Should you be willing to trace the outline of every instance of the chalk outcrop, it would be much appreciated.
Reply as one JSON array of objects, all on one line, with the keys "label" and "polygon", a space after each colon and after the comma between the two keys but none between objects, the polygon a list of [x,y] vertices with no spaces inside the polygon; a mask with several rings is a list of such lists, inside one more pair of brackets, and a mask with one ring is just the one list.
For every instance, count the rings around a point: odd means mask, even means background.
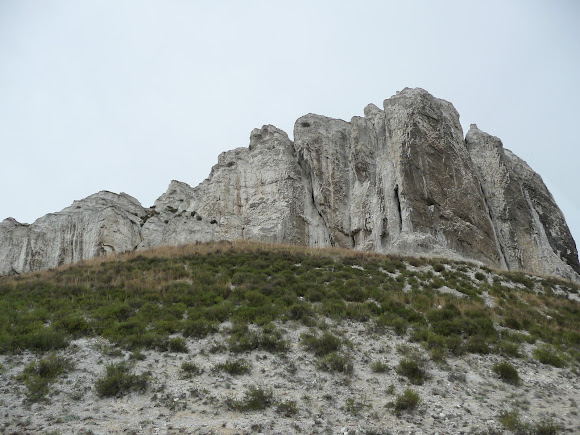
[{"label": "chalk outcrop", "polygon": [[48,268],[112,252],[121,252],[170,244],[245,239],[316,246],[336,246],[387,253],[414,255],[433,255],[472,260],[498,268],[548,274],[580,281],[580,268],[577,249],[563,216],[540,177],[526,163],[504,148],[500,140],[481,131],[474,124],[464,138],[457,111],[449,102],[435,98],[422,89],[405,89],[384,102],[383,109],[371,104],[364,109],[364,117],[353,117],[350,122],[309,114],[296,120],[293,142],[283,131],[269,125],[252,131],[249,146],[222,153],[207,179],[195,188],[173,180],[168,189],[148,210],[128,195],[101,192],[80,201],[58,213],[50,214],[27,226],[8,218],[0,224],[0,275]]}]

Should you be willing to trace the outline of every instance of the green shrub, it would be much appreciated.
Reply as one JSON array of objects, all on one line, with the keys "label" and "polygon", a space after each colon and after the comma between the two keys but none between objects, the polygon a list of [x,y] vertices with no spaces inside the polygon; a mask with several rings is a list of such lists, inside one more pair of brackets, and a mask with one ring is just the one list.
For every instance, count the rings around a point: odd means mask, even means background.
[{"label": "green shrub", "polygon": [[241,323],[235,323],[232,328],[230,337],[228,341],[230,351],[237,353],[248,352],[259,348],[260,342],[260,337],[258,333],[250,330],[247,324]]},{"label": "green shrub", "polygon": [[258,339],[258,348],[267,351],[271,353],[275,353],[286,352],[289,348],[289,343],[283,338],[283,334],[281,330],[276,328],[274,324],[270,323],[263,326],[261,333]]},{"label": "green shrub", "polygon": [[370,408],[371,406],[370,404],[365,401],[367,400],[360,401],[353,399],[355,398],[349,397],[345,402],[345,408],[344,406],[345,411],[354,416],[358,416],[365,408]]},{"label": "green shrub", "polygon": [[519,413],[516,409],[511,411],[502,411],[500,414],[500,423],[507,429],[513,431],[520,431],[524,428],[520,419]]},{"label": "green shrub", "polygon": [[332,352],[318,359],[316,367],[321,370],[331,372],[337,372],[341,373],[348,374],[352,373],[354,368],[353,364],[350,358],[337,352]]},{"label": "green shrub", "polygon": [[521,356],[521,355],[518,342],[517,343],[510,342],[503,340],[498,344],[497,351],[501,354],[507,356],[518,358],[522,357]]},{"label": "green shrub", "polygon": [[515,385],[519,385],[521,382],[519,375],[516,368],[508,362],[503,362],[495,364],[492,368],[492,371],[498,375],[504,382],[509,383]]},{"label": "green shrub", "polygon": [[183,325],[182,330],[183,336],[188,337],[203,338],[209,334],[213,333],[218,332],[218,326],[216,322],[203,319],[187,319]]},{"label": "green shrub", "polygon": [[421,400],[419,394],[407,388],[402,394],[398,396],[393,404],[395,413],[399,414],[404,411],[412,411],[417,407]]},{"label": "green shrub", "polygon": [[317,356],[324,356],[340,350],[342,343],[341,339],[325,331],[321,337],[316,336],[311,334],[303,334],[301,338],[302,338],[302,342],[306,349],[312,352]]},{"label": "green shrub", "polygon": [[520,321],[520,320],[515,317],[510,315],[503,320],[503,326],[512,329],[516,330],[520,330],[522,329],[522,325]]},{"label": "green shrub", "polygon": [[247,324],[236,323],[232,328],[230,339],[228,340],[229,350],[236,353],[240,353],[260,349],[273,353],[282,352],[286,352],[289,347],[288,341],[284,340],[282,332],[276,328],[274,324],[265,324],[261,331],[254,331],[250,330]]},{"label": "green shrub", "polygon": [[467,351],[471,353],[488,354],[492,351],[488,344],[488,340],[485,337],[478,335],[469,338],[467,345]]},{"label": "green shrub", "polygon": [[196,376],[198,376],[202,374],[204,370],[198,365],[192,362],[188,361],[182,363],[181,368],[184,373],[184,377],[189,378]]},{"label": "green shrub", "polygon": [[186,341],[181,337],[177,337],[170,339],[168,344],[169,350],[169,351],[173,352],[182,353],[188,353],[188,349],[186,343]]},{"label": "green shrub", "polygon": [[422,385],[428,377],[428,376],[424,368],[424,363],[420,360],[404,359],[400,361],[398,366],[396,370],[398,374],[407,377],[412,384],[417,385]]},{"label": "green shrub", "polygon": [[256,411],[263,410],[269,407],[274,403],[273,398],[273,394],[271,390],[265,390],[260,387],[250,386],[245,393],[244,397],[240,400],[234,400],[230,398],[226,400],[226,404],[230,409],[240,411]]},{"label": "green shrub", "polygon": [[439,263],[433,265],[433,270],[436,272],[443,272],[445,270],[445,266]]},{"label": "green shrub", "polygon": [[229,359],[225,362],[216,364],[211,371],[215,373],[223,371],[231,375],[237,375],[248,374],[251,372],[252,366],[251,362],[244,359],[239,359],[235,360],[233,359]]},{"label": "green shrub", "polygon": [[385,362],[381,361],[374,361],[370,366],[371,370],[376,373],[384,373],[389,371],[390,367]]},{"label": "green shrub", "polygon": [[543,420],[539,422],[534,425],[534,432],[533,430],[534,435],[555,435],[560,432],[562,428],[552,420],[548,419],[549,420]]},{"label": "green shrub", "polygon": [[52,354],[47,357],[30,363],[16,379],[25,383],[28,390],[27,399],[32,402],[44,400],[46,395],[49,391],[50,384],[54,382],[58,376],[68,372],[75,366],[71,361],[63,357]]},{"label": "green shrub", "polygon": [[392,327],[397,335],[402,336],[406,334],[409,325],[408,321],[396,314],[392,313],[385,313],[380,315],[376,322],[377,326],[385,326]]},{"label": "green shrub", "polygon": [[298,413],[298,409],[297,405],[295,401],[289,401],[280,402],[276,404],[276,412],[281,415],[288,418],[296,416]]},{"label": "green shrub", "polygon": [[148,386],[148,378],[145,374],[139,375],[131,374],[131,370],[126,363],[119,363],[106,366],[106,375],[95,382],[95,387],[98,397],[118,397],[123,395],[132,391],[145,391]]},{"label": "green shrub", "polygon": [[451,354],[455,356],[459,356],[464,355],[467,350],[463,340],[459,337],[448,337],[446,340],[446,346],[448,350]]},{"label": "green shrub", "polygon": [[485,275],[484,274],[480,272],[476,272],[475,275],[474,275],[477,280],[481,281],[485,279]]},{"label": "green shrub", "polygon": [[536,359],[543,364],[550,365],[559,368],[565,367],[566,363],[559,355],[554,352],[548,347],[542,347],[534,349],[533,354]]},{"label": "green shrub", "polygon": [[527,435],[556,435],[562,429],[550,419],[541,421],[535,424],[527,423],[523,423],[520,418],[519,414],[517,410],[510,411],[504,411],[500,413],[500,423],[507,429],[516,434]]},{"label": "green shrub", "polygon": [[58,320],[54,324],[54,328],[58,330],[62,330],[66,332],[75,338],[90,335],[92,331],[91,326],[83,317],[71,315]]},{"label": "green shrub", "polygon": [[39,352],[44,352],[62,349],[66,348],[69,344],[69,340],[65,333],[61,331],[56,331],[50,328],[43,327],[32,332],[30,332],[15,336],[6,350],[14,351],[18,351],[26,349]]}]

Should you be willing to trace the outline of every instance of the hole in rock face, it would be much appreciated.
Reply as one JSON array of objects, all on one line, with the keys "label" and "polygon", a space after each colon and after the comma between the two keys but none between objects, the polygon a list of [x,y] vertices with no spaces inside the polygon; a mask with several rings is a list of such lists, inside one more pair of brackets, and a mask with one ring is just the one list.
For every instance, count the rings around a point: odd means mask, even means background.
[{"label": "hole in rock face", "polygon": [[302,122],[301,125],[302,127],[306,128],[311,126],[312,125],[308,122]]}]

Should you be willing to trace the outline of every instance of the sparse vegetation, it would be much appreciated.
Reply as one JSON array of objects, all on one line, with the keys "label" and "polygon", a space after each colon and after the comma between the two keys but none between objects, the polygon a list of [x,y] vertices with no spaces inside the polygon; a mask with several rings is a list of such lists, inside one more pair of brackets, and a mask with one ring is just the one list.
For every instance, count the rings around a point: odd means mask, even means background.
[{"label": "sparse vegetation", "polygon": [[273,405],[274,401],[272,391],[264,389],[260,387],[250,386],[247,389],[243,398],[239,400],[235,400],[230,398],[226,400],[226,404],[230,409],[240,411],[257,411],[265,409]]},{"label": "sparse vegetation", "polygon": [[231,375],[239,375],[248,374],[251,372],[252,366],[251,362],[244,359],[229,359],[225,362],[216,364],[212,369],[212,372],[216,373],[221,372],[225,372]]},{"label": "sparse vegetation", "polygon": [[146,374],[138,375],[132,374],[130,367],[125,363],[119,363],[106,366],[106,373],[104,377],[98,379],[95,383],[95,389],[99,397],[118,397],[133,391],[145,391],[148,385],[148,378]]},{"label": "sparse vegetation", "polygon": [[399,362],[396,370],[398,374],[406,377],[412,384],[417,385],[422,385],[428,377],[428,376],[424,367],[424,362],[421,360],[404,359]]},{"label": "sparse vegetation", "polygon": [[308,350],[312,352],[317,356],[321,357],[337,351],[341,348],[342,344],[342,340],[340,338],[333,336],[330,332],[325,331],[320,338],[316,336],[311,334],[306,334],[302,336],[302,341],[304,345]]},{"label": "sparse vegetation", "polygon": [[555,435],[560,432],[560,427],[550,419],[543,420],[534,424],[535,423],[526,423],[522,422],[518,410],[512,410],[510,411],[503,411],[500,415],[500,422],[504,427],[516,434],[545,435]]},{"label": "sparse vegetation", "polygon": [[354,367],[351,358],[345,355],[335,352],[326,355],[318,360],[316,365],[318,369],[330,372],[336,372],[340,373],[349,374],[353,372]]},{"label": "sparse vegetation", "polygon": [[404,411],[413,411],[417,407],[421,400],[419,394],[412,390],[406,389],[402,394],[398,396],[393,404],[393,407],[396,414],[399,414]]},{"label": "sparse vegetation", "polygon": [[[106,375],[95,383],[95,392],[101,397],[117,396],[147,388],[149,376],[133,374],[130,363],[155,365],[151,350],[165,352],[162,357],[187,361],[188,346],[207,336],[196,362],[204,358],[221,361],[219,354],[231,352],[235,356],[211,367],[211,372],[238,375],[250,374],[253,368],[246,353],[257,351],[256,361],[266,357],[287,367],[289,376],[299,376],[306,365],[310,371],[313,363],[322,386],[332,375],[347,387],[358,376],[348,376],[363,364],[361,372],[387,373],[392,367],[405,383],[420,385],[428,381],[427,364],[437,363],[437,374],[454,357],[470,353],[510,359],[493,366],[492,371],[506,383],[520,385],[516,358],[524,358],[533,343],[533,356],[539,362],[578,373],[580,366],[580,323],[578,303],[558,295],[580,291],[575,283],[514,273],[498,273],[440,259],[409,259],[349,251],[223,243],[219,244],[171,248],[92,261],[51,271],[0,278],[0,352],[6,356],[23,352],[57,352],[79,337],[102,337],[111,344],[98,347],[102,360],[124,361],[106,367]],[[398,334],[413,344],[396,347],[402,359],[389,368],[384,351],[361,355],[346,326],[355,323],[369,336]],[[291,417],[299,413],[295,401],[275,402],[272,391],[254,386],[240,400],[228,399],[225,404],[232,410],[249,411],[273,407],[280,416]],[[67,371],[47,379],[28,368],[17,378],[27,386],[29,400],[41,400],[49,394],[49,384]],[[550,419],[533,425],[521,423],[518,414],[505,413],[505,427],[523,428],[530,433],[556,433],[557,427]],[[326,394],[325,400],[351,414],[360,415],[367,407],[364,399]],[[421,398],[408,389],[392,403],[396,413],[415,409]],[[301,361],[286,353],[295,346],[295,328],[309,329],[301,337],[299,346],[312,355]],[[202,365],[189,361],[181,362],[181,376],[189,378],[203,374]],[[443,396],[448,393],[433,379],[429,386]],[[206,403],[224,403],[207,392],[202,395]],[[232,382],[227,376],[222,379],[229,389]],[[394,384],[385,393],[395,396]],[[59,358],[51,354],[37,361]],[[445,293],[443,286],[454,291]]]},{"label": "sparse vegetation", "polygon": [[169,340],[168,348],[169,346],[169,351],[173,352],[184,353],[188,353],[188,349],[186,343],[184,339],[180,337],[176,337]]},{"label": "sparse vegetation", "polygon": [[536,359],[543,364],[545,364],[560,368],[565,367],[566,364],[565,360],[554,351],[548,347],[545,346],[534,349],[533,354]]},{"label": "sparse vegetation", "polygon": [[[359,389],[359,381],[373,371],[384,404],[387,400],[397,414],[416,409],[422,398],[406,386],[420,385],[444,399],[452,395],[448,385],[465,387],[468,368],[457,369],[455,357],[474,353],[465,359],[476,370],[490,369],[490,361],[506,358],[491,369],[504,382],[520,386],[518,369],[531,352],[537,361],[563,370],[564,376],[580,372],[580,323],[578,304],[564,295],[579,292],[577,284],[520,274],[506,274],[440,259],[410,259],[349,251],[224,243],[172,248],[96,260],[51,271],[0,278],[0,351],[5,359],[0,369],[15,375],[14,360],[26,351],[37,352],[35,363],[71,353],[70,341],[88,336],[106,373],[93,385],[98,397],[115,397],[149,388],[157,403],[179,410],[187,408],[189,400],[242,412],[272,408],[281,418],[309,414],[320,400],[353,416],[364,414],[369,421],[381,418],[364,396],[348,396]],[[263,385],[249,387],[243,397],[237,390],[241,380],[229,376],[266,373],[275,366],[283,367],[283,382],[303,382],[305,370],[316,387],[298,401],[276,401],[273,392]],[[180,381],[187,386],[186,396],[175,397],[163,380],[135,371],[134,366],[151,368],[167,359],[181,364]],[[27,368],[15,378],[26,385],[28,401],[50,398],[50,385],[70,367],[46,381],[38,369]],[[523,416],[506,413],[504,427],[517,433],[556,433],[560,428],[550,419],[530,424],[528,412]],[[529,387],[518,388],[501,387],[515,408],[525,410],[531,406],[523,396]],[[76,401],[91,390],[91,383],[67,387],[66,396]],[[212,395],[210,386],[198,384],[207,378],[221,382],[225,391]],[[477,391],[473,398],[485,404],[485,394]],[[341,393],[328,390],[330,384],[344,387]],[[532,368],[560,373],[536,363]],[[369,347],[360,340],[378,341]],[[208,376],[186,381],[205,372]],[[53,392],[63,394],[59,383]]]},{"label": "sparse vegetation", "polygon": [[376,373],[383,373],[387,372],[391,369],[390,368],[387,363],[386,363],[382,361],[374,361],[370,366],[371,370]]},{"label": "sparse vegetation", "polygon": [[[3,316],[0,325],[0,353],[10,353],[28,350],[43,352],[67,347],[71,339],[99,335],[126,350],[152,349],[187,353],[184,337],[201,338],[217,332],[220,324],[226,321],[233,323],[227,343],[232,353],[261,349],[276,353],[287,351],[288,345],[278,324],[295,320],[311,327],[325,317],[371,323],[377,328],[391,328],[401,336],[412,330],[411,339],[426,347],[433,359],[442,361],[450,354],[499,352],[508,356],[517,356],[517,350],[500,339],[494,323],[499,323],[527,334],[530,340],[540,339],[552,346],[566,346],[574,356],[580,354],[580,323],[575,302],[557,297],[549,290],[556,287],[578,294],[578,285],[551,278],[542,280],[518,273],[495,274],[490,285],[481,269],[470,279],[465,265],[426,259],[407,259],[412,268],[432,265],[432,269],[408,271],[405,259],[337,250],[312,251],[297,247],[277,247],[248,243],[218,244],[170,248],[122,256],[113,260],[98,259],[52,271],[0,278],[0,300]],[[341,339],[327,331],[320,336],[313,332],[302,341],[318,358],[340,350]],[[445,285],[465,295],[459,309],[454,297],[433,291]],[[494,308],[486,307],[479,294],[484,290],[498,301]],[[530,292],[535,288],[548,289],[545,293]],[[401,291],[407,284],[412,290],[403,295]],[[509,281],[516,289],[504,287]]]},{"label": "sparse vegetation", "polygon": [[204,371],[199,365],[194,363],[195,362],[187,361],[182,363],[181,368],[184,374],[184,377],[189,378],[201,375]]},{"label": "sparse vegetation", "polygon": [[363,411],[372,407],[364,397],[362,400],[357,400],[356,398],[350,397],[346,399],[344,408],[346,412],[354,416],[358,416]]},{"label": "sparse vegetation", "polygon": [[492,367],[492,371],[500,377],[504,382],[515,385],[519,385],[521,382],[519,375],[516,368],[513,365],[506,361],[496,364]]},{"label": "sparse vegetation", "polygon": [[32,402],[45,400],[49,390],[49,386],[60,376],[70,371],[74,366],[72,362],[68,359],[58,356],[53,353],[46,357],[30,363],[17,378],[25,384],[28,390],[27,399]]},{"label": "sparse vegetation", "polygon": [[289,400],[289,401],[280,402],[276,404],[276,412],[281,415],[288,418],[296,416],[299,412],[298,407],[295,401],[293,401]]}]

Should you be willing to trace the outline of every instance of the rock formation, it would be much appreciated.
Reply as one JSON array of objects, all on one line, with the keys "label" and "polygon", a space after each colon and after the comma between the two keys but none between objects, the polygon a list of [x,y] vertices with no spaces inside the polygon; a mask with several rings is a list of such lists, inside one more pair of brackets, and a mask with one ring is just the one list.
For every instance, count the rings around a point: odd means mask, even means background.
[{"label": "rock formation", "polygon": [[374,105],[366,106],[363,117],[353,117],[350,122],[309,114],[297,119],[294,129],[294,142],[282,131],[270,125],[252,131],[249,148],[238,148],[221,154],[207,179],[195,188],[173,180],[167,191],[147,210],[127,194],[97,193],[59,212],[42,217],[31,225],[23,225],[10,218],[0,223],[0,274],[19,273],[48,268],[112,252],[122,252],[169,244],[244,239],[315,246],[336,246],[387,253],[414,255],[433,255],[477,261],[498,268],[543,273],[580,281],[580,267],[577,249],[563,216],[540,177],[526,163],[504,148],[500,140],[481,131],[473,124],[464,140],[458,114],[450,102],[435,98],[424,90],[407,88],[384,102],[383,111]]}]

